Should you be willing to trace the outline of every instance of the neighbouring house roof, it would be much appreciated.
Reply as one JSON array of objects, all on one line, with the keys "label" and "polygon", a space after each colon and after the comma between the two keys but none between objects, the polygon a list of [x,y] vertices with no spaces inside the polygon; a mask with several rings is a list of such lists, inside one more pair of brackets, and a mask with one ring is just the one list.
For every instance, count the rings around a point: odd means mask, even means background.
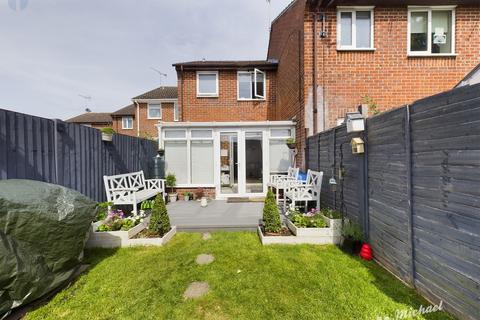
[{"label": "neighbouring house roof", "polygon": [[225,60],[223,61],[198,61],[182,62],[173,64],[177,71],[180,70],[220,70],[234,70],[244,68],[260,68],[264,70],[276,70],[278,66],[278,60]]},{"label": "neighbouring house roof", "polygon": [[64,121],[74,123],[85,123],[83,124],[92,123],[112,123],[112,119],[109,113],[92,112],[88,112],[71,118]]},{"label": "neighbouring house roof", "polygon": [[112,113],[111,114],[112,117],[123,116],[135,116],[136,110],[136,108],[134,104],[131,104],[118,110]]},{"label": "neighbouring house roof", "polygon": [[178,97],[178,91],[176,86],[162,86],[151,90],[133,98],[133,100],[148,99],[177,99]]},{"label": "neighbouring house roof", "polygon": [[480,64],[479,64],[467,74],[455,87],[460,87],[468,85],[472,85],[478,83],[480,83]]},{"label": "neighbouring house roof", "polygon": [[479,0],[308,0],[310,4],[314,7],[329,7],[341,5],[366,5],[389,6],[395,6],[418,5],[426,5],[424,6],[433,5],[474,5],[479,6]]}]

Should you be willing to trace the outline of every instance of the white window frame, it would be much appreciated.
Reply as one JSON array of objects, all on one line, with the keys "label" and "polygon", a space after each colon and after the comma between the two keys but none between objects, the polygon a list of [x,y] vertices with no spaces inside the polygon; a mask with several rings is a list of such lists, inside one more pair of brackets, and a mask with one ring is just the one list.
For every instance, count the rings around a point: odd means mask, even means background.
[{"label": "white window frame", "polygon": [[[162,111],[163,107],[161,102],[149,102],[147,106],[147,118],[150,119],[162,119],[162,115],[163,115]],[[158,117],[151,117],[150,115],[150,111],[151,105],[159,105],[160,111],[160,116]]]},{"label": "white window frame", "polygon": [[[455,5],[449,6],[408,6],[407,33],[407,55],[412,57],[431,56],[456,56],[455,41],[455,29],[456,21]],[[451,53],[432,53],[431,33],[432,29],[432,11],[451,11],[452,13],[451,40],[452,44]],[[411,51],[411,12],[428,12],[427,35],[427,51]]]},{"label": "white window frame", "polygon": [[[122,129],[127,130],[133,130],[133,117],[131,116],[122,116]],[[132,124],[132,126],[130,127],[126,127],[125,124],[124,120],[127,120],[125,119],[130,119]]]},{"label": "white window frame", "polygon": [[[375,6],[337,6],[337,51],[373,51],[377,49],[374,46],[374,10]],[[371,40],[370,47],[362,48],[356,48],[356,11],[369,11],[371,16],[371,26],[370,30]],[[352,13],[352,44],[349,46],[341,46],[341,12],[347,12]]]},{"label": "white window frame", "polygon": [[174,102],[174,121],[178,122],[180,117],[179,116],[179,106],[178,102]]},{"label": "white window frame", "polygon": [[[218,97],[219,95],[219,72],[217,71],[197,71],[196,74],[196,87],[197,97]],[[215,74],[216,78],[216,92],[212,93],[200,93],[199,88],[200,88],[199,83],[200,85],[199,76],[199,75],[203,74]]]},{"label": "white window frame", "polygon": [[[256,68],[252,71],[241,70],[237,71],[237,100],[240,101],[265,101],[266,99],[266,81],[267,79],[266,72],[260,70]],[[241,98],[240,95],[240,88],[239,75],[241,74],[248,74],[252,77],[255,84],[254,85],[254,89],[252,93],[251,91],[252,97],[253,98]],[[263,74],[264,79],[263,84],[264,96],[257,95],[256,76],[258,73]]]}]

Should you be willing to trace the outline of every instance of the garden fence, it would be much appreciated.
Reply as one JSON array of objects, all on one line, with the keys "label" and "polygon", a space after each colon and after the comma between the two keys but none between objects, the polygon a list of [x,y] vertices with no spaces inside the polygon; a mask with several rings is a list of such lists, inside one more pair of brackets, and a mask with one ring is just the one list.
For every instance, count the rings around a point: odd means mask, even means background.
[{"label": "garden fence", "polygon": [[155,141],[128,136],[115,134],[112,142],[102,142],[100,131],[90,127],[56,120],[52,120],[11,111],[0,109],[0,179],[32,179],[61,185],[76,190],[97,201],[105,201],[106,197],[103,185],[103,175],[112,175],[142,170],[147,170],[149,160],[156,155],[157,145]]},{"label": "garden fence", "polygon": [[[359,133],[347,133],[345,124],[308,138],[307,146],[307,168],[323,171],[325,175],[321,196],[322,204],[339,210],[362,226],[378,261],[394,274],[414,287],[426,297],[437,303],[441,300],[451,312],[464,319],[477,319],[480,314],[480,85],[464,87],[423,99],[412,104],[366,119],[366,131]],[[352,155],[350,140],[354,137],[361,137],[365,142],[365,154]],[[338,184],[335,192],[330,188],[329,181],[333,176]]]}]

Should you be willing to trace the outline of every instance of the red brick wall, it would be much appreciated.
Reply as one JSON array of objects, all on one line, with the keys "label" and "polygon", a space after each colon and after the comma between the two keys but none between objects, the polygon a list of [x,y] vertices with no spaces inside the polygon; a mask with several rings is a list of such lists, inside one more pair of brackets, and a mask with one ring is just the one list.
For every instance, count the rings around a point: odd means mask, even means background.
[{"label": "red brick wall", "polygon": [[304,101],[303,88],[303,34],[305,5],[305,1],[300,0],[295,2],[272,23],[268,53],[268,59],[275,59],[279,60],[279,66],[277,72],[277,99],[275,107],[272,112],[272,120],[292,120],[295,116],[296,126],[296,137],[298,154],[296,160],[298,166],[302,166],[303,162],[303,151],[305,146],[304,142],[305,138],[303,105]]},{"label": "red brick wall", "polygon": [[120,116],[118,117],[112,117],[113,119],[113,128],[117,133],[127,135],[133,136],[137,136],[137,123],[134,115],[133,118],[133,129],[122,129],[122,117]]},{"label": "red brick wall", "polygon": [[[377,50],[373,52],[342,52],[336,50],[336,9],[330,9],[327,13],[326,29],[328,37],[324,39],[319,38],[317,50],[317,85],[325,87],[327,128],[335,126],[337,118],[344,117],[346,111],[354,111],[356,106],[362,103],[362,97],[369,96],[377,105],[381,112],[451,88],[456,84],[476,65],[480,62],[480,8],[456,7],[456,57],[407,57],[407,8],[389,8],[375,7],[374,12],[374,46]],[[305,21],[305,100],[312,89],[312,45],[313,23],[310,19]],[[321,30],[321,24],[317,23],[317,35]],[[319,112],[322,102],[320,95],[318,100]]]},{"label": "red brick wall", "polygon": [[275,105],[276,89],[275,73],[271,71],[267,72],[266,81],[266,100],[248,101],[241,101],[237,100],[237,70],[225,71],[219,70],[219,97],[197,97],[196,88],[196,71],[188,71],[178,72],[178,80],[179,104],[181,107],[181,121],[263,121],[269,119],[269,110],[273,110],[273,106]]},{"label": "red brick wall", "polygon": [[[140,124],[140,128],[139,133],[141,137],[153,138],[157,138],[158,134],[157,129],[155,125],[160,121],[173,122],[174,120],[174,102],[163,102],[162,105],[162,119],[148,119],[147,109],[148,111],[147,103],[139,103]],[[133,136],[137,136],[137,120],[135,116],[133,116],[133,129],[122,129],[122,116],[113,117],[113,129],[118,133]]]}]

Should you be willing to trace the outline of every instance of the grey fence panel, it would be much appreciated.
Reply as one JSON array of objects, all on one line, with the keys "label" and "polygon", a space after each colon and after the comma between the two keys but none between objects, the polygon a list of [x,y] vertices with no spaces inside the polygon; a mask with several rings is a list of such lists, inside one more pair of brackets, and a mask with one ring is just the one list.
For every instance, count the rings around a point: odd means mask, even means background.
[{"label": "grey fence panel", "polygon": [[425,295],[436,300],[442,300],[457,313],[467,315],[473,319],[480,316],[480,91],[478,86],[474,88],[462,88],[428,98],[411,105],[412,147],[412,184],[414,229],[415,285]]},{"label": "grey fence panel", "polygon": [[112,175],[142,170],[146,171],[148,167],[148,161],[156,154],[157,146],[156,142],[144,139],[116,134],[112,143],[101,142],[101,134],[99,130],[84,126],[68,123],[58,120],[51,120],[10,111],[0,109],[0,179],[27,179],[38,180],[62,185],[76,190],[97,201],[102,201],[106,199],[103,183],[103,175]]},{"label": "grey fence panel", "polygon": [[[334,128],[309,138],[307,159],[310,168],[324,171],[325,177],[322,189],[322,205],[342,210],[347,217],[355,219],[365,227],[376,259],[395,275],[414,286],[426,297],[438,303],[441,299],[448,310],[463,319],[477,319],[480,312],[480,85],[456,89],[417,101],[413,105],[401,108],[367,119],[366,124],[366,152],[364,156],[354,156],[348,149],[351,135],[346,134],[344,126]],[[333,176],[340,185],[336,193],[330,190],[327,179]],[[362,187],[362,176],[367,179]],[[364,159],[369,165],[361,165]],[[362,224],[362,219],[369,223]]]},{"label": "grey fence panel", "polygon": [[0,179],[31,179],[49,182],[53,182],[55,178],[55,170],[54,161],[55,151],[53,141],[54,126],[52,121],[15,112],[0,109]]},{"label": "grey fence panel", "polygon": [[405,281],[409,281],[411,276],[410,267],[410,259],[411,245],[409,241],[409,215],[407,203],[408,199],[407,192],[407,148],[405,128],[406,114],[406,108],[400,108],[371,118],[367,120],[368,140],[368,182],[369,186],[368,195],[369,219],[370,231],[369,238],[376,257],[384,266]]}]

